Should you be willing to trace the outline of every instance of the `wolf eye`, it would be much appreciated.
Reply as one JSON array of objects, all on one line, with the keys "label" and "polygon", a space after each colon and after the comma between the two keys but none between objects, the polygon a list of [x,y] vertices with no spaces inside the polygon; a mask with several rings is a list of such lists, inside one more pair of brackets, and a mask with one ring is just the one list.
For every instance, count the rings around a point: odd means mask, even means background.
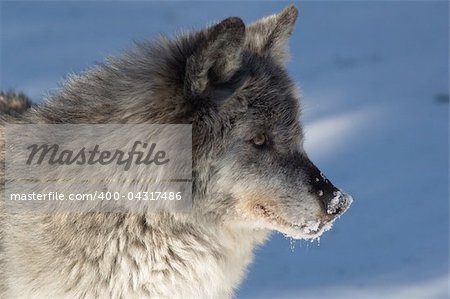
[{"label": "wolf eye", "polygon": [[252,139],[253,144],[257,146],[261,146],[265,144],[266,144],[267,140],[267,139],[266,135],[262,134],[260,134],[256,136]]}]

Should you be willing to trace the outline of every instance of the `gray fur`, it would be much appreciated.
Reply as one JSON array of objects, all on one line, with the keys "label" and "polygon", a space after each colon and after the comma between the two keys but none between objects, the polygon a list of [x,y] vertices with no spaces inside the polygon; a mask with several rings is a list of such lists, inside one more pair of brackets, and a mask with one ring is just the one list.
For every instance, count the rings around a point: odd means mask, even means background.
[{"label": "gray fur", "polygon": [[[298,9],[291,5],[281,13],[246,26],[238,17],[229,18],[202,31],[181,36],[174,40],[162,39],[156,42],[139,44],[132,50],[117,58],[111,58],[104,64],[96,66],[80,76],[71,76],[58,93],[49,97],[42,105],[32,108],[18,118],[3,117],[5,122],[40,123],[184,123],[193,125],[193,211],[188,214],[164,213],[157,214],[67,213],[45,215],[2,213],[1,276],[3,298],[230,298],[241,282],[255,246],[263,243],[270,231],[275,230],[297,238],[314,238],[320,236],[351,203],[348,197],[339,197],[339,207],[328,213],[327,208],[336,190],[309,160],[302,146],[302,128],[299,122],[299,101],[294,84],[283,67],[288,36],[292,33]],[[264,135],[268,143],[255,145],[255,137]]]},{"label": "gray fur", "polygon": [[32,103],[25,94],[21,93],[7,92],[0,92],[0,111],[5,114],[13,115],[17,115],[22,113],[27,110],[31,107]]}]

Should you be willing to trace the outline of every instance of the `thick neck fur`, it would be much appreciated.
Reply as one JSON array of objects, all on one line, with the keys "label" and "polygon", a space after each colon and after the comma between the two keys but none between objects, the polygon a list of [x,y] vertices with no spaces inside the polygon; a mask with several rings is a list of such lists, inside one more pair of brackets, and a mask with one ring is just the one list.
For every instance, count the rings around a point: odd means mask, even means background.
[{"label": "thick neck fur", "polygon": [[[171,215],[149,215],[145,216],[110,214],[63,214],[50,216],[10,215],[10,223],[18,223],[14,230],[6,231],[6,240],[20,240],[25,243],[8,242],[5,247],[6,251],[4,256],[9,258],[4,272],[15,274],[8,277],[5,298],[227,298],[232,296],[233,292],[239,284],[252,257],[252,249],[266,239],[267,232],[227,227],[223,225],[201,225],[187,221],[178,221]],[[11,254],[20,250],[21,255]]]}]

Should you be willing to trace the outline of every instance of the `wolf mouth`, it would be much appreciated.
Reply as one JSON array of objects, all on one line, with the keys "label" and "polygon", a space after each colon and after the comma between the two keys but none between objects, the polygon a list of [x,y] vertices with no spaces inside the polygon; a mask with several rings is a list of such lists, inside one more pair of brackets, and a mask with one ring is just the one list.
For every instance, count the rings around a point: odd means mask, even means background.
[{"label": "wolf mouth", "polygon": [[[258,214],[268,220],[277,227],[281,227],[283,229],[277,229],[282,233],[291,235],[295,238],[313,238],[318,237],[325,231],[330,229],[334,219],[324,220],[310,221],[305,224],[299,224],[293,223],[280,216],[272,211],[261,204],[257,204],[255,208]],[[286,232],[284,229],[290,230]],[[300,232],[301,236],[298,236]]]}]

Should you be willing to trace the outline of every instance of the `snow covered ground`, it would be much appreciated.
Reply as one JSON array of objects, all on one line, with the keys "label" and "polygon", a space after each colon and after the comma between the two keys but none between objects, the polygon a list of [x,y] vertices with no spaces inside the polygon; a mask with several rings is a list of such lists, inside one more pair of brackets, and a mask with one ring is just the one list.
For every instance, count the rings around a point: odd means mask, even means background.
[{"label": "snow covered ground", "polygon": [[[311,157],[335,183],[353,195],[355,201],[352,207],[318,243],[296,242],[294,248],[283,236],[275,234],[269,243],[258,250],[247,279],[237,294],[238,298],[339,298],[429,299],[448,298],[449,207],[448,202],[449,167],[448,148],[449,127],[448,20],[448,2],[390,2],[306,2],[299,3],[300,15],[291,43],[292,61],[288,67],[291,74],[301,85],[303,96],[303,117],[307,126],[306,147]],[[152,38],[159,33],[171,34],[180,29],[198,28],[227,16],[238,15],[249,21],[281,10],[287,3],[274,2],[109,2],[26,2],[1,2],[1,69],[0,88],[24,91],[38,102],[46,92],[57,87],[62,78],[70,72],[79,72],[108,55],[116,54],[131,45],[131,41]]]}]

